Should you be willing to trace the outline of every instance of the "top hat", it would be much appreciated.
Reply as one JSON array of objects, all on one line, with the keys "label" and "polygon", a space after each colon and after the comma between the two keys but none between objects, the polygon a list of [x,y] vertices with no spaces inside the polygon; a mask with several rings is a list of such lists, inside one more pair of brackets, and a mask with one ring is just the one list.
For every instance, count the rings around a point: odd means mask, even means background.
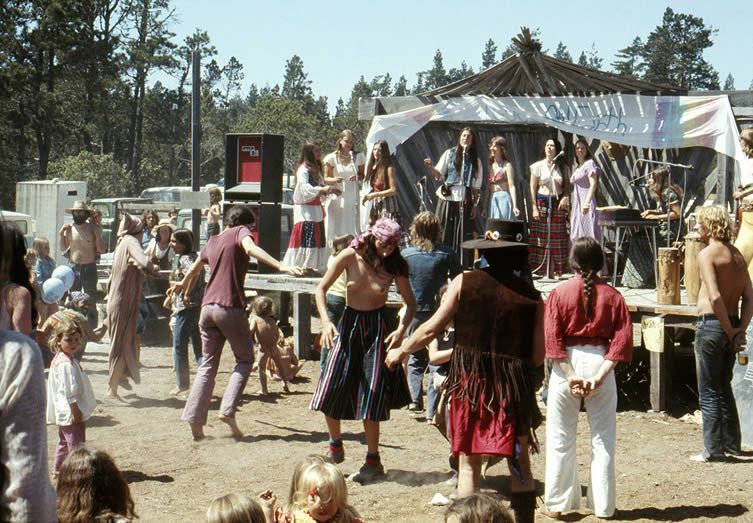
[{"label": "top hat", "polygon": [[86,212],[90,215],[96,212],[95,210],[88,207],[85,201],[81,200],[76,200],[73,205],[73,207],[65,209],[65,212],[71,214],[75,211],[82,211]]}]

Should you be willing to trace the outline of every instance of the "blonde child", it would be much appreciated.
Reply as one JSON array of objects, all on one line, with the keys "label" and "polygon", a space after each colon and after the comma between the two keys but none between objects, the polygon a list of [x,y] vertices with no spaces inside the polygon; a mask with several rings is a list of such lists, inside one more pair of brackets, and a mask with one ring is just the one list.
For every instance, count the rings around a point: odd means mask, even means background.
[{"label": "blonde child", "polygon": [[74,358],[74,354],[81,349],[83,342],[83,331],[76,322],[63,321],[56,327],[49,343],[50,349],[57,352],[50,365],[48,380],[47,423],[58,425],[59,437],[54,462],[54,473],[57,475],[64,460],[69,452],[82,445],[86,439],[86,422],[96,407],[96,400],[89,380],[79,362]]},{"label": "blonde child", "polygon": [[220,226],[219,222],[221,214],[221,202],[223,198],[221,190],[217,187],[213,187],[209,189],[210,207],[202,212],[207,218],[207,239],[212,238],[210,237],[220,233]]},{"label": "blonde child", "polygon": [[57,487],[57,514],[59,521],[69,523],[108,522],[127,523],[138,517],[135,511],[135,504],[131,496],[129,488],[120,471],[110,456],[102,451],[82,447],[72,451],[61,467]]},{"label": "blonde child", "polygon": [[334,523],[355,523],[362,522],[357,511],[348,504],[346,483],[343,474],[334,464],[326,463],[313,463],[303,470],[295,493],[293,497],[289,513],[285,514],[281,521],[293,523],[329,522]]},{"label": "blonde child", "polygon": [[[346,305],[346,275],[344,270],[343,272],[330,287],[325,295],[327,316],[334,325],[338,325]],[[350,234],[334,237],[332,252],[327,261],[328,270],[334,263],[335,259],[340,252],[347,248],[354,239],[353,235]],[[320,351],[320,365],[323,370],[329,351],[330,350],[322,347]]]},{"label": "blonde child", "polygon": [[275,520],[270,518],[272,513],[266,515],[262,505],[257,501],[246,496],[237,494],[230,494],[213,500],[207,510],[205,520],[206,523],[271,523]]},{"label": "blonde child", "polygon": [[[50,247],[49,240],[43,236],[39,236],[34,239],[32,243],[32,248],[36,257],[36,262],[33,268],[37,290],[37,295],[41,297],[42,293],[42,287],[45,281],[49,279],[56,267],[56,263],[50,255]],[[54,311],[54,307],[51,307],[40,298],[37,305],[39,317],[39,325],[42,325],[45,321]]]},{"label": "blonde child", "polygon": [[[252,305],[253,313],[249,320],[251,337],[255,344],[256,354],[260,384],[259,394],[264,395],[268,394],[266,369],[268,361],[272,358],[280,372],[284,367],[276,348],[281,337],[279,328],[273,312],[273,305],[271,299],[265,296],[260,296],[255,299]],[[288,382],[290,378],[285,374],[282,378],[284,392],[290,392]]]},{"label": "blonde child", "polygon": [[278,368],[275,362],[279,360],[271,358],[268,360],[266,369],[268,377],[279,382],[285,376],[292,381],[301,370],[304,362],[300,362],[295,353],[293,338],[288,337],[280,340],[275,348],[279,358],[282,367]]}]

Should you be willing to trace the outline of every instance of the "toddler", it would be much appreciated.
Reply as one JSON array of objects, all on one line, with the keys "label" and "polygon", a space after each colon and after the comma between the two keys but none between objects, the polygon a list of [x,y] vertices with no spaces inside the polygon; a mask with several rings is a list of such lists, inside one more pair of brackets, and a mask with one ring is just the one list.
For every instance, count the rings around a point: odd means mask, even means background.
[{"label": "toddler", "polygon": [[54,312],[54,307],[51,307],[41,299],[42,293],[42,286],[51,276],[56,267],[56,263],[50,255],[50,247],[49,240],[43,236],[39,236],[33,240],[32,249],[36,257],[36,262],[33,268],[37,293],[40,298],[37,305],[39,317],[39,325],[43,324],[50,314]]},{"label": "toddler", "polygon": [[128,485],[123,478],[120,471],[110,456],[102,451],[81,447],[71,452],[61,468],[57,486],[57,514],[59,521],[70,523],[103,522],[112,523],[127,523],[138,517],[135,511],[135,504],[131,496]]},{"label": "toddler", "polygon": [[287,337],[280,341],[275,348],[277,354],[282,365],[282,368],[278,368],[275,362],[279,360],[271,358],[268,360],[266,369],[268,377],[274,380],[279,381],[283,379],[283,376],[287,376],[288,380],[292,381],[300,371],[304,362],[300,362],[294,351],[294,343],[292,337]]},{"label": "toddler", "polygon": [[292,498],[292,502],[286,514],[278,516],[278,520],[287,523],[317,522],[348,523],[357,523],[362,522],[357,511],[348,504],[345,479],[341,471],[333,464],[324,462],[320,463],[314,462],[302,471],[296,490]]},{"label": "toddler", "polygon": [[83,333],[81,327],[74,322],[63,321],[57,326],[48,346],[57,353],[51,362],[48,379],[47,422],[58,426],[59,435],[54,462],[54,476],[58,475],[62,464],[69,452],[82,445],[86,441],[85,424],[96,407],[96,400],[89,380],[79,362],[74,358],[74,354],[81,349]]},{"label": "toddler", "polygon": [[252,499],[243,495],[231,494],[215,499],[207,509],[205,523],[274,523],[273,513],[271,510],[265,511],[264,506],[274,506],[274,496],[269,497],[269,492],[265,492],[260,495],[260,499],[263,503]]},{"label": "toddler", "polygon": [[[249,320],[251,336],[257,350],[257,360],[260,388],[259,394],[264,395],[268,394],[266,369],[268,361],[272,359],[281,373],[284,369],[284,365],[276,348],[281,337],[279,328],[276,319],[273,314],[273,305],[271,299],[265,296],[260,296],[255,299],[252,305],[253,313]],[[287,375],[282,375],[283,389],[286,393],[290,392],[288,382],[291,378]]]}]

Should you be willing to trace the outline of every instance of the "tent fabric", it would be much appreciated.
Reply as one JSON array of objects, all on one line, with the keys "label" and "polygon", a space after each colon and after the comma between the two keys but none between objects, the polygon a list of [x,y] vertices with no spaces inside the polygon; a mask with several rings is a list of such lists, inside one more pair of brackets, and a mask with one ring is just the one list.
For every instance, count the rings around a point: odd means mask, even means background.
[{"label": "tent fabric", "polygon": [[603,140],[642,148],[665,149],[700,146],[709,148],[735,159],[742,160],[744,156],[739,143],[739,134],[728,98],[724,96],[656,96],[625,94],[620,93],[588,96],[540,97],[492,97],[484,95],[455,97],[432,104],[398,113],[374,117],[366,141],[369,149],[379,140],[386,140],[393,151],[429,122],[452,121],[484,122],[491,121],[507,124],[543,124],[568,132]]}]

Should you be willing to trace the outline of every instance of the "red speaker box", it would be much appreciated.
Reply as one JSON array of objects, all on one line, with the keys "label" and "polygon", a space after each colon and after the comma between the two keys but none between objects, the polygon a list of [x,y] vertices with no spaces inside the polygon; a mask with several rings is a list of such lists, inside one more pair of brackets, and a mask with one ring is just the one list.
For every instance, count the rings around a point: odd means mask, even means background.
[{"label": "red speaker box", "polygon": [[225,167],[225,199],[233,200],[269,202],[281,203],[282,195],[283,163],[284,157],[284,137],[280,135],[264,134],[226,134],[225,141],[226,150]]}]

